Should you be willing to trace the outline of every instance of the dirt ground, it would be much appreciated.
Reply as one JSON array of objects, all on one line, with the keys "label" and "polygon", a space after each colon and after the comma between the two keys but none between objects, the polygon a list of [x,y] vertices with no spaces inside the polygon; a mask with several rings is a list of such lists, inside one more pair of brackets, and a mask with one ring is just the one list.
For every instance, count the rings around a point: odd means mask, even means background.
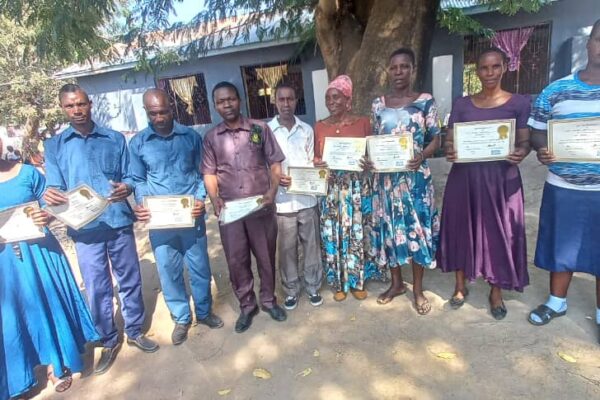
[{"label": "dirt ground", "polygon": [[[225,327],[217,331],[200,325],[191,329],[188,342],[175,348],[169,340],[173,324],[160,292],[160,285],[145,231],[139,230],[138,240],[150,336],[161,344],[161,350],[151,355],[125,345],[110,371],[101,377],[89,375],[92,365],[91,352],[87,355],[88,369],[64,395],[55,394],[42,380],[43,389],[35,399],[327,399],[596,399],[600,398],[600,348],[596,340],[594,318],[594,281],[590,276],[576,275],[571,285],[568,315],[542,327],[534,327],[526,321],[527,312],[547,297],[548,274],[531,265],[537,230],[538,208],[546,170],[531,155],[522,166],[526,192],[526,207],[531,283],[524,294],[505,292],[508,317],[499,323],[490,316],[487,303],[488,285],[480,281],[469,286],[471,294],[467,304],[459,310],[452,310],[446,302],[453,291],[454,277],[437,271],[426,272],[426,293],[434,307],[428,316],[418,316],[412,305],[411,292],[384,306],[376,304],[375,297],[387,287],[383,282],[368,283],[369,298],[360,303],[350,296],[344,303],[334,303],[326,286],[322,290],[326,303],[314,309],[303,296],[297,309],[290,312],[286,322],[277,323],[261,312],[247,333],[236,334],[233,329],[239,308],[229,283],[227,269],[214,217],[208,222],[209,250],[214,277],[214,311],[224,319]],[[449,166],[443,159],[432,161],[438,199],[442,194]],[[273,375],[269,380],[253,377],[255,368],[264,368]],[[410,270],[405,271],[405,279],[411,283]]]}]

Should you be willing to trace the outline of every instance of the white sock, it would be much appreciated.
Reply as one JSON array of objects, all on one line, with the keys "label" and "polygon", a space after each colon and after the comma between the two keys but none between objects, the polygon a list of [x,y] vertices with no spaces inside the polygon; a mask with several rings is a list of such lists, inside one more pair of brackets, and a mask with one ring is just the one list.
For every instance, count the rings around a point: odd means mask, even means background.
[{"label": "white sock", "polygon": [[[566,311],[567,307],[567,302],[566,298],[562,298],[550,295],[545,305],[550,308],[556,312],[561,312]],[[536,322],[540,323],[543,321],[535,314],[531,313],[530,318]]]}]

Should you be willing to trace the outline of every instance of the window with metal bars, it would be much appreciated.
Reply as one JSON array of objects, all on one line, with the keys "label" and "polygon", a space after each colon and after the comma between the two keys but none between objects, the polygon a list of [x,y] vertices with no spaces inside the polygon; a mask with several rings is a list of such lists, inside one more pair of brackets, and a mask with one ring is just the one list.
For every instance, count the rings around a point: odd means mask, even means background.
[{"label": "window with metal bars", "polygon": [[[512,93],[529,94],[539,94],[549,82],[549,66],[551,23],[544,23],[539,25],[522,27],[517,29],[533,28],[533,31],[526,44],[521,51],[519,68],[515,71],[507,71],[504,75],[502,81],[502,88]],[[492,46],[490,38],[471,35],[464,37],[463,95],[472,95],[481,90],[481,84],[476,74],[476,64],[478,56],[486,49]]]},{"label": "window with metal bars", "polygon": [[204,75],[201,72],[193,75],[179,76],[159,79],[156,86],[166,91],[169,97],[175,120],[180,123],[188,126],[210,124],[211,120],[210,112]]},{"label": "window with metal bars", "polygon": [[299,64],[291,63],[283,61],[278,63],[263,64],[248,66],[242,66],[241,71],[246,95],[248,115],[252,118],[261,119],[273,118],[277,113],[274,102],[275,96],[275,88],[280,82],[284,81],[294,87],[298,100],[297,106],[295,112],[296,115],[302,115],[306,114],[306,105],[303,90],[303,81],[301,68]]}]

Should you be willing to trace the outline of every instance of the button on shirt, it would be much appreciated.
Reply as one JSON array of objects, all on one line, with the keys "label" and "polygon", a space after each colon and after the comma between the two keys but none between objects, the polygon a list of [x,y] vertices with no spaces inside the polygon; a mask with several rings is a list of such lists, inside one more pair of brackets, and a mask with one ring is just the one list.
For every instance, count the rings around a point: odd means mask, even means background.
[{"label": "button on shirt", "polygon": [[172,133],[167,136],[163,136],[154,131],[151,125],[132,138],[129,144],[131,176],[135,186],[135,198],[137,203],[141,205],[144,196],[157,195],[179,195],[192,194],[197,199],[204,201],[206,197],[206,191],[200,169],[202,157],[202,140],[200,135],[192,129],[175,122]]},{"label": "button on shirt", "polygon": [[[45,142],[45,165],[47,186],[64,191],[69,191],[82,184],[86,184],[96,191],[100,196],[109,197],[113,189],[109,181],[125,183],[133,188],[133,182],[128,174],[129,158],[125,137],[120,133],[94,124],[92,132],[85,136],[78,132],[71,126],[58,135]],[[74,236],[78,232],[123,228],[132,224],[134,220],[133,212],[127,201],[121,201],[110,204],[98,218],[76,231],[69,229],[69,234]]]},{"label": "button on shirt", "polygon": [[270,165],[283,161],[285,157],[267,124],[262,121],[241,117],[241,126],[237,129],[228,128],[224,122],[217,125],[206,134],[203,145],[202,173],[206,175],[216,175],[218,184],[219,196],[225,201],[266,194],[270,187]]},{"label": "button on shirt", "polygon": [[[314,155],[314,133],[312,128],[307,124],[295,117],[295,123],[291,130],[280,124],[276,116],[268,124],[274,135],[286,158],[282,164],[282,173],[288,175],[288,166],[299,167],[312,167]],[[279,186],[276,199],[277,212],[281,214],[288,213],[294,213],[304,209],[316,206],[317,200],[315,196],[295,194],[288,194],[285,187]]]}]

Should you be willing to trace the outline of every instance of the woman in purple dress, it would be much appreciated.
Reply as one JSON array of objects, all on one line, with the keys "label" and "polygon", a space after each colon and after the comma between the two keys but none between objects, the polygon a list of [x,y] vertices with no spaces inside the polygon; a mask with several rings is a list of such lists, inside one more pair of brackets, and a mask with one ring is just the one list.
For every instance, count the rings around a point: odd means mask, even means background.
[{"label": "woman in purple dress", "polygon": [[463,305],[468,294],[464,280],[473,281],[479,277],[484,278],[491,286],[489,297],[490,309],[494,319],[503,319],[507,312],[502,296],[502,290],[516,290],[521,292],[529,282],[527,267],[525,226],[524,221],[524,202],[521,176],[517,166],[528,154],[530,150],[527,120],[530,110],[530,100],[526,97],[501,90],[501,81],[507,65],[505,55],[500,49],[492,48],[483,52],[478,58],[477,73],[483,89],[477,94],[460,98],[455,101],[450,118],[446,147],[447,160],[453,162],[457,159],[453,146],[453,123],[507,119],[516,119],[515,148],[505,161],[496,161],[465,163],[454,163],[448,177],[444,196],[441,223],[439,262],[443,272],[456,272],[455,290],[449,304],[456,309]]}]

